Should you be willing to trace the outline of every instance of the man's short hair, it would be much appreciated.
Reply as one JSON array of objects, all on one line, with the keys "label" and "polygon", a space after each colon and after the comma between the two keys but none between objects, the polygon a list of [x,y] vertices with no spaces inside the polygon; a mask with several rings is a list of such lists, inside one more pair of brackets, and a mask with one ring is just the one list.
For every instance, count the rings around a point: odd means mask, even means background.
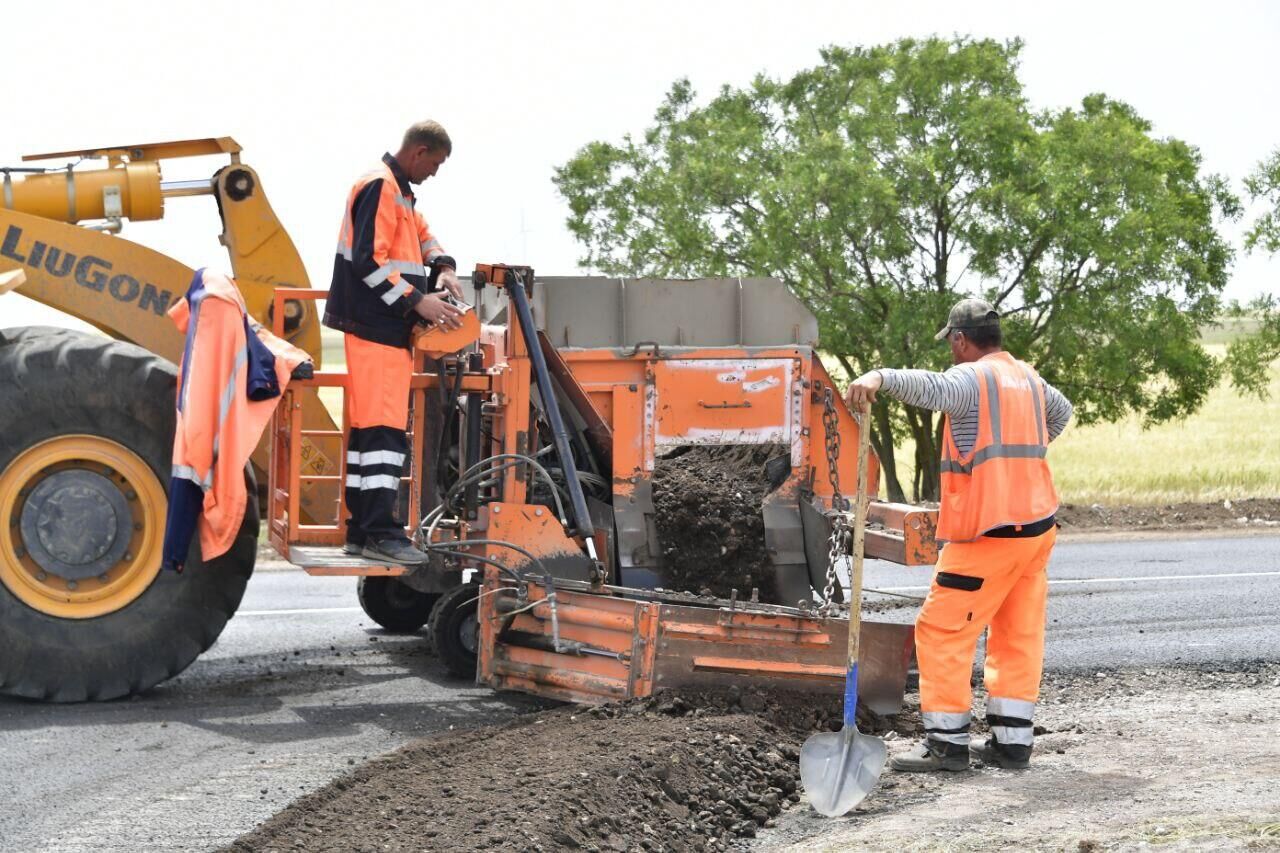
[{"label": "man's short hair", "polygon": [[424,145],[431,152],[442,150],[449,156],[452,152],[452,142],[446,130],[437,121],[427,120],[413,125],[406,131],[403,140],[402,147],[406,148],[418,145]]},{"label": "man's short hair", "polygon": [[967,328],[962,327],[953,329],[953,332],[959,332],[964,334],[966,338],[976,346],[985,349],[1002,345],[1002,329],[997,325],[990,325],[981,327]]}]

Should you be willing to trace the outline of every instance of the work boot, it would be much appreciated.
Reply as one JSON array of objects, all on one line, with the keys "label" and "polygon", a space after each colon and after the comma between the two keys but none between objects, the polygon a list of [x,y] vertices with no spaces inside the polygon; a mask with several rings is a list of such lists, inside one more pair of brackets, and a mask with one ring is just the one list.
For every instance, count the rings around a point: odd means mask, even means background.
[{"label": "work boot", "polygon": [[891,769],[902,772],[964,771],[969,768],[969,750],[965,745],[945,742],[927,738],[912,750],[904,754],[893,757],[888,764]]},{"label": "work boot", "polygon": [[1032,746],[1013,744],[1000,744],[994,735],[990,737],[971,742],[969,749],[970,755],[986,764],[1007,769],[1026,769],[1029,765],[1029,761],[1032,750]]},{"label": "work boot", "polygon": [[386,564],[408,566],[416,566],[426,563],[428,559],[428,555],[416,548],[407,539],[395,539],[389,538],[380,540],[368,540],[361,553],[364,558]]},{"label": "work boot", "polygon": [[361,556],[364,548],[364,542],[346,541],[342,547],[342,552],[344,555],[355,556]]}]

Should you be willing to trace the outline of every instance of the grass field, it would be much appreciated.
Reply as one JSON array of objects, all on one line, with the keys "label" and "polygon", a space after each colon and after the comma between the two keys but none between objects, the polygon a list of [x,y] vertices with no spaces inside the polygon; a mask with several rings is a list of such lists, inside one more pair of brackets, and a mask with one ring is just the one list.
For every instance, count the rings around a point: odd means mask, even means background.
[{"label": "grass field", "polygon": [[1064,503],[1143,504],[1280,496],[1280,361],[1271,367],[1268,399],[1244,398],[1224,384],[1213,390],[1203,409],[1185,420],[1144,429],[1136,416],[1117,423],[1078,427],[1072,426],[1051,446],[1049,459]]}]

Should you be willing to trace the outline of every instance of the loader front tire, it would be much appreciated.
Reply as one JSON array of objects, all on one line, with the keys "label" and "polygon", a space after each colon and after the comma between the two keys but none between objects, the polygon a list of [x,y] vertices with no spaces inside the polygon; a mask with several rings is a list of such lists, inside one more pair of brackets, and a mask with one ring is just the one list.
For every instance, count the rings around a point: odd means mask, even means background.
[{"label": "loader front tire", "polygon": [[138,346],[64,329],[31,327],[0,332],[0,694],[57,702],[106,700],[141,692],[180,672],[213,643],[238,606],[255,561],[259,521],[256,501],[250,500],[235,542],[227,553],[206,563],[200,559],[198,536],[183,574],[159,572],[174,431],[175,367]]}]

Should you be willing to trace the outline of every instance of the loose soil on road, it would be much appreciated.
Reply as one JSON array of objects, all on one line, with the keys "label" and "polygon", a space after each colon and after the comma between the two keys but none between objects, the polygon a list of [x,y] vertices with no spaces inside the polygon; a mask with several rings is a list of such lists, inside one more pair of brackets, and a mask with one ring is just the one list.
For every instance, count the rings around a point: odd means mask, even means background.
[{"label": "loose soil on road", "polygon": [[1114,506],[1063,504],[1057,514],[1062,532],[1129,531],[1165,531],[1171,533],[1183,533],[1193,530],[1272,529],[1280,527],[1280,498],[1256,498],[1233,501],[1152,505],[1118,505]]},{"label": "loose soil on road", "polygon": [[[749,692],[671,695],[593,709],[567,707],[534,714],[506,726],[460,731],[419,741],[365,765],[300,800],[227,848],[232,851],[585,850],[723,850],[747,845],[765,849],[941,849],[1102,850],[1162,844],[1229,849],[1280,847],[1280,664],[1257,664],[1226,672],[1172,669],[1058,675],[1047,678],[1037,721],[1037,750],[1032,770],[1019,772],[982,767],[943,776],[885,773],[878,788],[849,817],[823,820],[809,809],[798,792],[797,751],[808,733],[839,727],[838,700]],[[887,738],[891,752],[909,748],[920,733],[916,696],[910,695],[907,713],[887,718],[860,720],[860,728]],[[975,710],[985,701],[978,689]]]},{"label": "loose soil on road", "polygon": [[734,692],[664,696],[597,708],[567,707],[532,715],[516,723],[426,739],[364,766],[298,802],[231,846],[232,851],[294,850],[341,851],[423,850],[551,850],[574,849],[633,850],[723,850],[735,839],[748,838],[798,798],[797,750],[809,731],[839,726],[835,697],[815,703],[813,698]]}]

